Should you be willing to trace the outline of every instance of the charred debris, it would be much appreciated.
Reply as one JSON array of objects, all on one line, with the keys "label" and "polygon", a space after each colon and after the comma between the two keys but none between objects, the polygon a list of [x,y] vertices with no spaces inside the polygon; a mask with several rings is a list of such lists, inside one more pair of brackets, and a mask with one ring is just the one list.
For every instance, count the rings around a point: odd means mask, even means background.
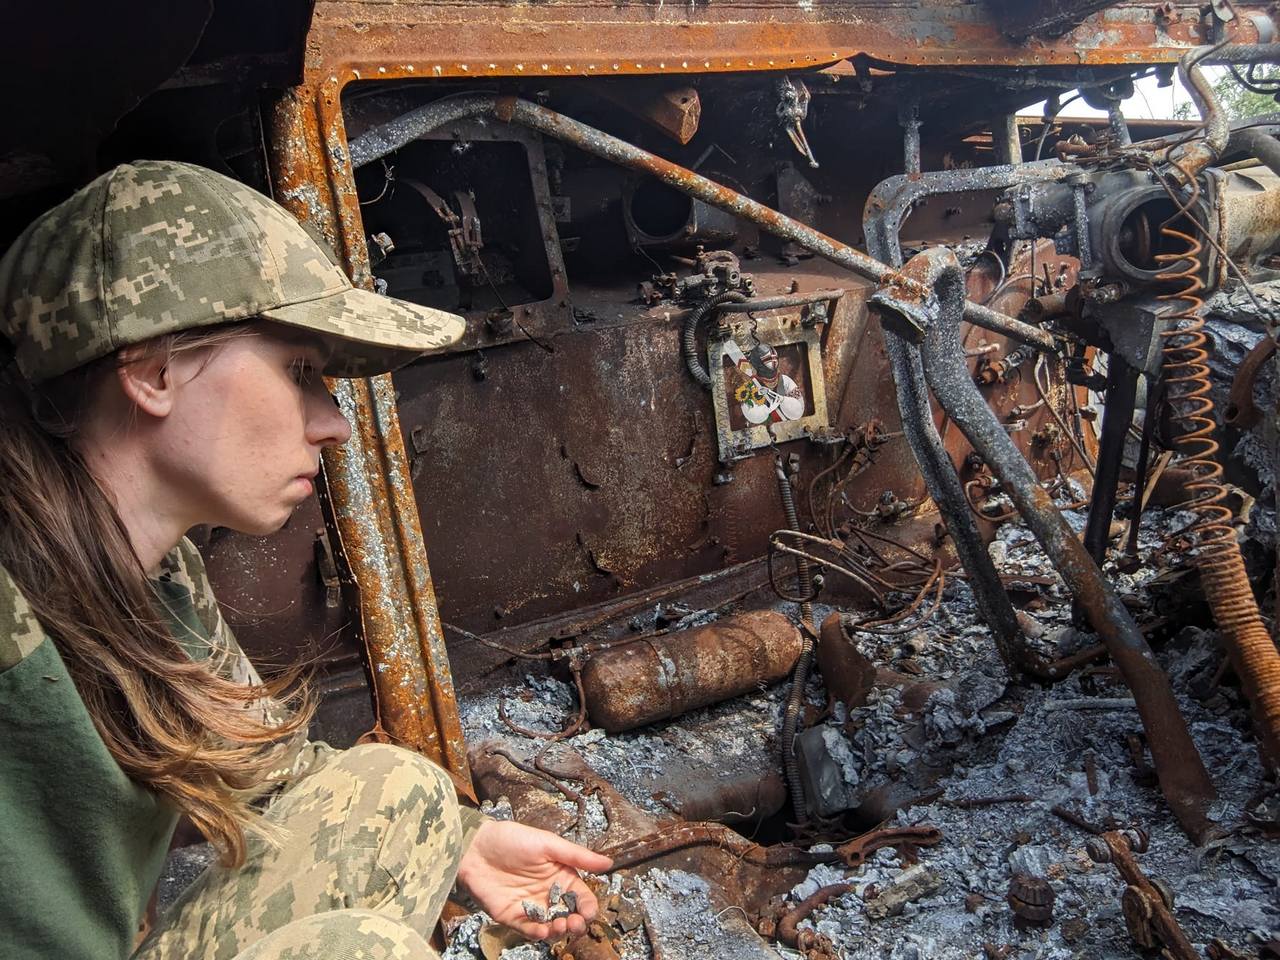
[{"label": "charred debris", "polygon": [[[615,857],[615,872],[599,881],[608,908],[587,935],[549,947],[513,944],[476,914],[455,917],[449,957],[897,957],[1125,956],[1147,950],[1172,958],[1274,956],[1277,908],[1275,757],[1280,756],[1280,658],[1273,640],[1272,254],[1280,238],[1280,183],[1263,150],[1249,150],[1222,115],[1202,74],[1213,48],[1183,56],[1178,71],[1204,111],[1200,123],[1136,141],[1120,114],[1027,160],[1016,123],[981,145],[1015,162],[928,170],[921,155],[919,86],[897,95],[904,173],[880,181],[865,200],[861,244],[847,244],[812,226],[829,197],[814,175],[838,130],[810,121],[811,86],[848,108],[829,74],[740,92],[737,140],[719,138],[686,166],[518,94],[466,93],[417,105],[409,94],[361,97],[346,116],[377,284],[483,313],[486,336],[557,349],[536,327],[559,308],[558,278],[643,262],[635,298],[656,327],[647,349],[709,395],[672,469],[715,458],[706,498],[750,484],[751,496],[725,509],[728,537],[703,519],[699,546],[739,561],[736,525],[771,520],[762,557],[651,594],[605,602],[564,622],[485,632],[448,624],[450,641],[514,664],[468,681],[459,702],[474,788],[487,810],[568,834]],[[514,217],[489,229],[469,188],[425,185],[417,171],[466,170],[502,137],[542,146],[530,169],[550,190],[519,215],[561,225],[544,247],[546,300],[512,308],[534,295],[529,263],[504,261],[496,279],[485,250],[524,251],[501,234],[539,229]],[[642,100],[644,120],[676,143],[688,136],[694,90]],[[586,491],[602,489],[643,449],[613,461],[563,445],[564,467]],[[573,535],[595,585],[622,580],[636,558],[596,549],[581,529]],[[848,402],[868,349],[897,410]],[[750,196],[762,173],[736,158],[764,138],[774,144],[771,206]],[[674,371],[630,384],[635,416],[649,422]],[[406,207],[439,220],[435,250],[404,246]],[[575,299],[575,324],[608,326],[617,321],[588,297]],[[835,343],[841,315],[865,338],[849,356]],[[942,216],[907,240],[910,215]]]},{"label": "charred debris", "polygon": [[[652,596],[604,602],[563,629],[446,630],[454,642],[511,657],[513,664],[467,683],[459,704],[476,794],[491,813],[543,825],[613,855],[616,869],[599,883],[608,908],[586,935],[550,947],[514,944],[477,914],[455,918],[449,957],[908,957],[1125,956],[1151,950],[1173,958],[1274,956],[1278,914],[1275,767],[1280,741],[1280,659],[1274,641],[1272,434],[1253,392],[1268,391],[1279,182],[1261,150],[1248,160],[1202,77],[1211,47],[1183,56],[1179,71],[1203,108],[1202,122],[1136,141],[1122,117],[1051,145],[1052,159],[928,170],[921,157],[919,91],[898,96],[904,172],[876,184],[865,203],[862,244],[847,244],[812,226],[829,196],[812,182],[832,129],[806,130],[813,88],[834,79],[790,77],[742,97],[755,105],[743,133],[775,139],[773,206],[750,197],[740,141],[718,140],[687,167],[519,95],[467,94],[422,104],[370,95],[348,114],[351,151],[376,249],[373,276],[395,293],[453,270],[456,292],[498,334],[551,351],[488,270],[483,229],[469,193],[408,180],[409,146],[428,141],[432,168],[482,149],[500,122],[540,133],[551,195],[543,214],[563,223],[549,283],[584,256],[606,266],[647,260],[635,297],[664,330],[681,375],[711,395],[703,411],[715,464],[710,491],[751,483],[751,509],[774,518],[762,558]],[[841,424],[834,328],[855,310],[898,409]],[[393,188],[435,214],[449,243],[431,258],[400,246],[402,208],[380,208]],[[565,465],[587,491],[605,486],[620,466],[562,447]],[[679,142],[689,119],[666,96],[647,102],[645,119]],[[631,558],[605,555],[575,533],[592,576],[616,581]],[[911,454],[910,479],[880,470],[880,490],[866,480],[893,447]],[[623,170],[619,212],[600,199],[601,161]],[[640,417],[664,388],[670,369],[632,387]],[[949,204],[931,233],[904,237],[911,215]],[[699,455],[697,430],[671,464],[677,472]],[[1242,344],[1216,350],[1226,326],[1250,329]],[[578,306],[577,323],[607,325],[617,317]],[[1021,151],[1016,124],[987,146]],[[693,168],[730,161],[740,179]],[[702,523],[705,546],[733,550]]]},{"label": "charred debris", "polygon": [[[322,1],[281,5],[269,21],[251,4],[221,2],[157,28],[192,52],[180,66],[130,32],[136,56],[92,97],[64,97],[29,65],[30,100],[74,122],[79,144],[18,116],[0,152],[8,232],[93,167],[146,154],[206,162],[269,192],[322,234],[358,283],[467,316],[464,342],[392,376],[333,384],[356,430],[348,447],[326,454],[323,496],[271,539],[201,531],[215,587],[244,647],[263,661],[309,654],[319,665],[319,736],[344,745],[365,734],[433,756],[484,809],[563,833],[614,856],[615,871],[598,879],[606,909],[584,937],[548,946],[515,943],[462,903],[446,915],[447,960],[762,958],[1280,957],[1280,658],[1276,646],[1276,325],[1280,320],[1280,114],[1233,123],[1217,102],[1208,68],[1228,64],[1243,83],[1274,93],[1257,68],[1280,61],[1267,5],[1055,2],[618,5],[483,5]],[[1198,119],[1126,120],[1134,79],[1150,74],[1190,90]],[[1069,120],[1075,99],[1108,112],[1106,120]],[[573,907],[528,903],[532,915]],[[1015,116],[1046,100],[1044,117]]]}]

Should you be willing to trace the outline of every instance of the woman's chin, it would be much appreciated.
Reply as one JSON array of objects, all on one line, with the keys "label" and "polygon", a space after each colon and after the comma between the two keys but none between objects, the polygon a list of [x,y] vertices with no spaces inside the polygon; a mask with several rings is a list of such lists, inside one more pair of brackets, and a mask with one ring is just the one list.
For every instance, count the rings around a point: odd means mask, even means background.
[{"label": "woman's chin", "polygon": [[248,536],[261,537],[269,536],[281,530],[288,522],[296,507],[289,507],[271,515],[245,519],[236,524],[229,524],[230,528]]}]

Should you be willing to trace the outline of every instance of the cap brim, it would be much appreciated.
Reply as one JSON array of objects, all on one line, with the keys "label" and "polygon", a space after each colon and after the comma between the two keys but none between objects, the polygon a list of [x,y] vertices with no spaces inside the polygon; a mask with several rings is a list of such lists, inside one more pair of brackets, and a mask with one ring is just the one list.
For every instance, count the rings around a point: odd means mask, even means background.
[{"label": "cap brim", "polygon": [[465,320],[460,316],[360,289],[350,289],[325,297],[261,311],[262,318],[315,332],[333,344],[334,352],[323,373],[333,377],[364,377],[392,371],[425,354],[440,351],[459,341],[465,332]]}]

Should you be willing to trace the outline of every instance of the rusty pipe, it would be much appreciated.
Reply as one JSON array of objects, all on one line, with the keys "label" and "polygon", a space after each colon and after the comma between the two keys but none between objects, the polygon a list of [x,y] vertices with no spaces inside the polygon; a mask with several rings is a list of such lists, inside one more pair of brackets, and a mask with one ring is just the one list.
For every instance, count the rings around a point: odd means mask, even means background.
[{"label": "rusty pipe", "polygon": [[[349,151],[353,168],[381,158],[443,124],[470,116],[488,113],[507,123],[517,123],[575,146],[588,153],[656,179],[670,187],[759,226],[767,232],[793,242],[865,278],[884,283],[897,276],[893,268],[813,228],[692,171],[560,113],[514,97],[491,94],[471,94],[433,102],[369,130],[350,142]],[[1048,333],[980,305],[968,302],[964,303],[966,321],[1044,350],[1054,350],[1054,340]],[[912,280],[897,278],[909,288],[915,286]]]},{"label": "rusty pipe", "polygon": [[594,654],[582,669],[582,682],[591,723],[613,734],[676,716],[754,690],[760,683],[775,683],[785,678],[801,655],[801,634],[785,615],[771,611],[756,611],[721,619],[713,624],[629,643]]},{"label": "rusty pipe", "polygon": [[1280,177],[1280,142],[1273,134],[1259,128],[1246,128],[1236,130],[1231,133],[1228,145],[1228,152],[1232,152],[1236,149],[1244,150],[1251,156],[1255,157],[1276,175]]},{"label": "rusty pipe", "polygon": [[[425,754],[450,772],[461,795],[472,797],[465,745],[419,517],[414,501],[391,375],[331,382],[336,399],[353,428],[348,443],[324,451],[324,482],[319,489],[329,535],[335,541],[337,558],[358,615],[359,634],[366,649],[375,714],[373,737],[392,741]],[[296,90],[282,95],[271,114],[271,175],[277,197],[299,220],[315,224],[331,236],[337,233],[338,212],[325,202],[307,203],[314,194],[311,185],[325,180],[317,158],[328,157],[306,121],[309,106]]]},{"label": "rusty pipe", "polygon": [[[1015,675],[1026,659],[1015,612],[976,524],[962,484],[935,423],[919,351],[905,332],[891,325],[883,328],[886,352],[889,359],[903,432],[925,481],[927,491],[939,509],[962,567],[971,575],[970,585],[982,619],[990,627],[998,652],[1011,677]],[[866,229],[869,251],[899,269],[903,263],[896,225],[888,229]]]},{"label": "rusty pipe", "polygon": [[1204,127],[1204,136],[1196,139],[1186,145],[1178,159],[1177,166],[1188,179],[1193,178],[1204,168],[1217,161],[1226,148],[1230,134],[1228,117],[1219,102],[1211,84],[1201,68],[1203,61],[1214,52],[1215,47],[1200,47],[1185,54],[1179,59],[1178,70],[1179,76],[1200,114]]},{"label": "rusty pipe", "polygon": [[1210,48],[1208,53],[1200,62],[1205,65],[1226,64],[1271,64],[1280,63],[1280,43],[1260,43],[1256,44],[1225,44]]},{"label": "rusty pipe", "polygon": [[965,276],[952,250],[936,247],[915,256],[902,271],[933,292],[926,299],[903,299],[895,289],[881,288],[869,301],[889,318],[906,314],[905,320],[926,330],[923,348],[924,369],[930,388],[948,415],[992,469],[1080,605],[1093,629],[1098,633],[1134,695],[1156,765],[1162,791],[1180,825],[1197,843],[1205,840],[1212,825],[1207,813],[1216,793],[1180,713],[1168,680],[1134,621],[973,384],[963,354],[959,336]]},{"label": "rusty pipe", "polygon": [[975,522],[962,485],[935,425],[919,350],[904,337],[892,330],[885,329],[885,340],[905,437],[926,482],[926,488],[941,512],[962,567],[971,575],[970,585],[980,614],[991,630],[998,652],[1010,675],[1014,676],[1019,666],[1018,650],[1020,633],[1014,609]]},{"label": "rusty pipe", "polygon": [[804,945],[801,942],[804,937],[806,944],[816,936],[815,931],[802,931],[797,927],[800,922],[809,918],[817,908],[854,890],[856,885],[851,882],[837,882],[820,888],[789,911],[778,921],[775,935],[778,941],[793,948]]},{"label": "rusty pipe", "polygon": [[805,306],[824,301],[833,301],[845,296],[846,290],[837,288],[820,290],[809,293],[799,293],[756,298],[737,303],[727,303],[718,308],[717,313],[752,313],[799,306]]}]

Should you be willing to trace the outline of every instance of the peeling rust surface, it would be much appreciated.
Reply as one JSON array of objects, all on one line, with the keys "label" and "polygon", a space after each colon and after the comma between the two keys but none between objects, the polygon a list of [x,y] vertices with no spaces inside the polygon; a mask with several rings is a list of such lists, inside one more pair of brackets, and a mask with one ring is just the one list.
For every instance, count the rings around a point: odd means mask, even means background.
[{"label": "peeling rust surface", "polygon": [[[452,774],[462,793],[470,793],[466,753],[416,505],[413,496],[390,376],[333,382],[335,397],[354,430],[348,444],[324,451],[324,484],[331,515],[330,534],[337,542],[349,585],[358,598],[360,630],[373,683],[376,725],[372,735],[416,749],[437,761]],[[344,214],[335,215],[334,194],[315,190],[320,171],[345,156],[344,151],[315,153],[316,133],[306,101],[292,91],[278,102],[273,118],[273,177],[278,200],[305,222],[312,223],[332,241],[351,234],[342,230]]]},{"label": "peeling rust surface", "polygon": [[[351,410],[370,421],[357,432],[371,450],[363,462],[334,460],[335,507],[344,541],[356,545],[355,579],[388,577],[400,585],[379,600],[361,595],[361,619],[367,636],[382,634],[373,655],[381,710],[415,740],[462,763],[434,588],[440,587],[446,618],[480,634],[759,556],[779,517],[761,493],[772,481],[763,457],[737,465],[733,483],[712,486],[715,435],[699,394],[668,361],[678,353],[678,324],[660,313],[639,324],[628,308],[614,324],[541,327],[555,354],[528,344],[511,345],[479,384],[465,357],[434,359],[397,375],[398,406],[390,383],[353,392]],[[1151,6],[1124,4],[1095,15],[1059,41],[1014,45],[979,5],[940,4],[912,10],[882,4],[724,7],[667,11],[656,26],[649,12],[584,3],[496,9],[485,5],[319,3],[308,44],[305,83],[280,97],[270,116],[274,196],[323,234],[359,285],[373,285],[342,107],[344,88],[371,80],[769,71],[832,63],[862,52],[885,62],[962,65],[1130,63],[1170,60],[1197,42],[1189,5],[1172,33],[1151,17]],[[897,422],[879,330],[867,329],[861,295],[847,297],[825,329],[822,356],[833,423]],[[924,493],[906,444],[892,443],[849,493],[852,504],[869,509],[886,488],[907,500]],[[765,228],[787,235],[788,221],[767,208],[655,157],[643,169],[679,187],[709,191],[724,208],[758,217]],[[810,247],[867,277],[890,277],[883,265],[828,235],[809,230]],[[357,494],[367,470],[387,487],[361,502],[389,504],[391,518],[357,523],[337,501]],[[1025,383],[992,386],[991,398],[1002,411],[1034,403]],[[418,662],[400,628],[379,621],[379,608],[413,612]],[[448,546],[433,582],[418,535],[418,515],[430,541]],[[939,414],[949,454],[961,464],[969,447]],[[830,462],[818,451],[805,451],[802,482]],[[390,564],[359,549],[376,541],[402,560]],[[483,403],[490,442],[476,443],[476,403]],[[560,136],[572,129],[543,110],[539,125]],[[1240,42],[1252,42],[1250,21],[1243,17],[1231,28]],[[1011,289],[994,304],[1014,312],[1023,295]],[[539,109],[507,99],[499,112],[537,114]],[[446,732],[439,746],[432,739],[430,716],[443,717]],[[824,268],[816,273],[851,288],[848,275]],[[969,342],[1002,344],[1000,336],[982,331]],[[534,389],[550,389],[551,400],[529,403]],[[974,318],[1000,323],[974,304]],[[1039,453],[1020,435],[1017,443],[1034,457]],[[1028,418],[1029,431],[1045,418],[1043,411]],[[575,289],[574,306],[591,301]],[[428,703],[419,716],[408,702]],[[608,137],[595,144],[608,156]],[[518,528],[500,521],[518,515]]]},{"label": "peeling rust surface", "polygon": [[740,614],[703,627],[664,637],[636,641],[592,656],[583,671],[583,684],[592,723],[613,734],[661,720],[744,693],[760,685],[775,683],[787,676],[801,652],[800,632],[784,614],[766,611]]},{"label": "peeling rust surface", "polygon": [[1180,713],[1168,679],[1132,617],[1014,445],[972,383],[968,369],[958,359],[959,298],[963,295],[963,277],[953,252],[941,247],[915,256],[904,269],[937,290],[941,304],[923,347],[926,374],[932,391],[965,434],[1001,478],[1009,494],[1110,653],[1135,696],[1165,797],[1183,828],[1197,842],[1205,837],[1212,824],[1207,815],[1216,793]]},{"label": "peeling rust surface", "polygon": [[[347,2],[316,4],[306,64],[308,82],[447,77],[592,77],[795,70],[832,64],[858,55],[897,64],[978,66],[1139,63],[1176,59],[1178,51],[1206,41],[1196,5],[1172,4],[1174,16],[1158,21],[1150,4],[1122,3],[1090,16],[1058,38],[1021,43],[1009,37],[998,13],[983,3],[934,3],[906,6],[887,2],[802,0],[796,3],[719,3],[712,5],[651,7],[575,2],[509,6],[483,3]],[[1231,36],[1244,44],[1258,41],[1257,31],[1246,16],[1229,24]]]}]

